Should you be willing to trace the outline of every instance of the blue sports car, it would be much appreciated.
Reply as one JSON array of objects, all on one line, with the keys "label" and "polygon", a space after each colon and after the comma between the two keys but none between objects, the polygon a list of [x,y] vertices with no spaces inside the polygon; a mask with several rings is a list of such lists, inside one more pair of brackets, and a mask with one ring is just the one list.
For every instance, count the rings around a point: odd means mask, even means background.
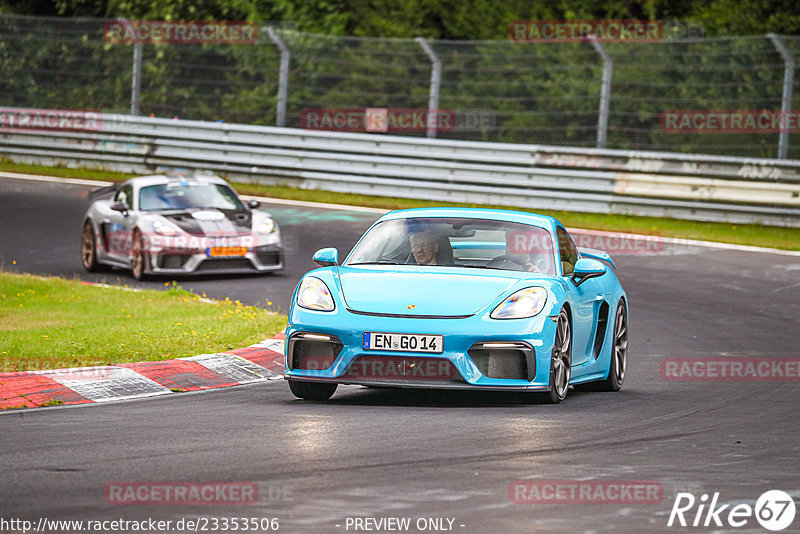
[{"label": "blue sports car", "polygon": [[570,385],[609,391],[620,390],[625,376],[628,338],[626,295],[616,276],[610,255],[603,251],[576,247],[563,225],[556,218],[507,210],[456,208],[431,208],[394,211],[383,216],[367,230],[341,265],[336,248],[319,249],[312,258],[322,267],[306,273],[293,294],[286,333],[285,376],[295,397],[322,401],[331,397],[340,383],[371,386],[470,389],[537,392],[546,402],[558,403],[566,397]]}]

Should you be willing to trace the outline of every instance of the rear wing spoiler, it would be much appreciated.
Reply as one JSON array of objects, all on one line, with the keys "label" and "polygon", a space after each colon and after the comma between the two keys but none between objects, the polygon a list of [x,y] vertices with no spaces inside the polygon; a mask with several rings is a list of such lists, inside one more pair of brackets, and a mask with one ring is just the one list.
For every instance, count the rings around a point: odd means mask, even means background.
[{"label": "rear wing spoiler", "polygon": [[90,201],[94,201],[98,197],[106,195],[106,194],[115,193],[120,190],[121,186],[119,183],[113,183],[112,185],[100,188],[94,190],[89,193],[89,197]]},{"label": "rear wing spoiler", "polygon": [[608,263],[612,268],[616,270],[616,267],[610,255],[606,251],[584,247],[577,247],[581,257],[586,257],[591,258]]}]

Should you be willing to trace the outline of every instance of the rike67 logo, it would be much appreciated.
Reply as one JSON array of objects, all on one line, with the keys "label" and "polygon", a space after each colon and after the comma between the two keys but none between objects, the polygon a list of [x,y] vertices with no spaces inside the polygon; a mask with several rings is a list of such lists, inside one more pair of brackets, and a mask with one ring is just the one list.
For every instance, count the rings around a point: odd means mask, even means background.
[{"label": "rike67 logo", "polygon": [[754,518],[761,527],[773,532],[782,531],[788,528],[794,520],[796,512],[796,506],[792,497],[786,492],[779,490],[771,490],[762,494],[756,501],[755,506],[745,503],[735,504],[731,503],[719,504],[719,493],[714,493],[709,501],[709,494],[703,494],[698,500],[692,493],[678,493],[667,523],[667,527],[715,527],[738,528],[751,526]]}]

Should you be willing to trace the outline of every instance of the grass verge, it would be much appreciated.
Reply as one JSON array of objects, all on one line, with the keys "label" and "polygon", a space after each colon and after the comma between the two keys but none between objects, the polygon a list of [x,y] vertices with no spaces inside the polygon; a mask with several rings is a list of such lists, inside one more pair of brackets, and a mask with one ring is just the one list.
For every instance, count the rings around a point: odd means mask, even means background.
[{"label": "grass verge", "polygon": [[[711,241],[800,251],[800,228],[788,228],[747,224],[714,223],[664,218],[547,210],[535,210],[539,213],[553,216],[569,227]],[[460,206],[522,209],[517,207],[476,204],[465,204],[330,192],[326,191],[302,189],[278,185],[273,186],[232,182],[238,193],[286,199],[391,209],[442,206]],[[4,171],[72,178],[93,179],[112,181],[124,181],[133,175],[101,170],[53,167],[12,163],[4,159],[0,164],[0,170]]]},{"label": "grass verge", "polygon": [[210,303],[174,284],[165,291],[154,290],[128,291],[124,288],[89,286],[79,281],[0,272],[0,372],[21,371],[169,359],[225,351],[246,346],[274,336],[285,327],[287,317],[230,301],[216,301]]}]

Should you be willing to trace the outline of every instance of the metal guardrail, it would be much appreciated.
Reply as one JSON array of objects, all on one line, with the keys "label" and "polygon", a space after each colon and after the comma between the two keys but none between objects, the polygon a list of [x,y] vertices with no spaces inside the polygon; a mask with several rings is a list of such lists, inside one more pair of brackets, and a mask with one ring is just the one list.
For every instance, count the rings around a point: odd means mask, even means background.
[{"label": "metal guardrail", "polygon": [[103,115],[100,129],[87,131],[0,129],[0,155],[13,161],[88,167],[139,173],[159,172],[167,168],[182,168],[215,172],[236,180],[269,184],[284,183],[303,188],[432,200],[506,205],[528,208],[643,215],[738,223],[754,223],[800,227],[800,161],[727,157],[445,140],[148,118],[123,115]]}]

